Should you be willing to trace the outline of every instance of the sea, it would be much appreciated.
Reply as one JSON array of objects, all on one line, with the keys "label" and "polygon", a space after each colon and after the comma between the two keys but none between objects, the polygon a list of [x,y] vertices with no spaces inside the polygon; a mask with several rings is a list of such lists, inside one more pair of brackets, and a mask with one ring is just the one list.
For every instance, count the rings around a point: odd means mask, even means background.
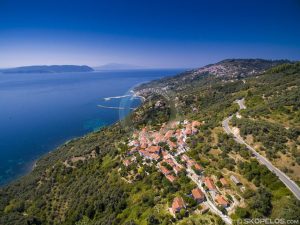
[{"label": "sea", "polygon": [[0,71],[0,186],[7,185],[12,181],[29,172],[38,158],[69,140],[100,129],[105,126],[108,126],[121,119],[141,104],[141,99],[132,95],[132,89],[137,85],[159,78],[175,75],[185,70],[183,69],[154,69],[150,70],[104,71],[74,73],[63,73],[55,74],[51,73],[9,74],[2,74]]}]

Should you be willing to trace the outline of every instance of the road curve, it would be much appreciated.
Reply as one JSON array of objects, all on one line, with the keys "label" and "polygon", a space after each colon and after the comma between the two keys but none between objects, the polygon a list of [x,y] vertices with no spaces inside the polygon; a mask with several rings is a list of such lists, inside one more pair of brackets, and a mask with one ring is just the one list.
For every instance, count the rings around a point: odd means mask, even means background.
[{"label": "road curve", "polygon": [[[230,134],[234,136],[234,140],[239,143],[244,145],[250,150],[253,155],[259,162],[263,164],[281,180],[285,185],[294,195],[299,201],[300,199],[300,189],[298,185],[293,181],[284,173],[274,166],[273,166],[271,162],[257,152],[256,151],[255,149],[245,142],[243,138],[239,135],[235,134],[234,133],[229,126],[229,123],[232,118],[232,116],[230,116],[222,121],[222,124],[223,128],[227,134]],[[239,103],[240,109],[244,109],[246,108],[244,104],[244,99],[240,99],[242,100],[237,100],[238,105]]]}]

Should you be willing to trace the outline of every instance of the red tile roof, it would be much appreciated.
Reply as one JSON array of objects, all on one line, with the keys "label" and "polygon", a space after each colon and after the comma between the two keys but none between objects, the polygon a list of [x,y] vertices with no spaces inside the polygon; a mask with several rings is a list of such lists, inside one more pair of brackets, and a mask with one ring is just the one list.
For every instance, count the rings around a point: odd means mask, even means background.
[{"label": "red tile roof", "polygon": [[141,142],[141,148],[145,148],[143,149],[147,148],[148,144],[147,146],[147,143]]},{"label": "red tile roof", "polygon": [[185,143],[182,138],[179,138],[177,142],[179,145],[184,145]]},{"label": "red tile roof", "polygon": [[185,133],[187,134],[185,135],[191,135],[192,134],[192,130],[190,129],[186,129]]},{"label": "red tile roof", "polygon": [[167,177],[166,178],[172,183],[177,179],[172,175],[170,174],[165,176]]},{"label": "red tile roof", "polygon": [[177,144],[171,141],[168,141],[168,145],[172,148],[176,148]]},{"label": "red tile roof", "polygon": [[228,183],[226,179],[224,178],[220,178],[220,181],[223,186],[228,186]]},{"label": "red tile roof", "polygon": [[196,170],[202,171],[204,169],[197,163],[195,163],[194,166]]},{"label": "red tile roof", "polygon": [[129,150],[133,152],[138,150],[138,147],[134,147]]},{"label": "red tile roof", "polygon": [[159,155],[152,153],[149,152],[144,150],[139,150],[139,151],[143,156],[151,159],[157,160],[161,157]]},{"label": "red tile roof", "polygon": [[195,165],[197,163],[192,159],[188,159],[187,161],[187,165],[191,167]]},{"label": "red tile roof", "polygon": [[167,141],[170,137],[172,137],[174,133],[174,131],[173,130],[170,130],[166,132],[165,136],[164,136]]},{"label": "red tile roof", "polygon": [[167,163],[171,166],[174,167],[176,165],[172,159],[170,158],[162,160]]},{"label": "red tile roof", "polygon": [[166,175],[170,174],[172,172],[170,171],[165,167],[161,165],[160,164],[160,169],[163,174]]},{"label": "red tile roof", "polygon": [[225,200],[223,196],[219,195],[217,195],[215,199],[216,203],[219,205],[221,205],[227,207],[229,203]]},{"label": "red tile roof", "polygon": [[186,207],[185,204],[184,200],[180,197],[176,197],[173,201],[172,206],[173,213],[179,212],[180,210]]},{"label": "red tile roof", "polygon": [[164,136],[160,134],[156,134],[154,136],[156,144],[157,143],[165,141],[164,140]]},{"label": "red tile roof", "polygon": [[168,156],[168,152],[164,151],[162,151],[162,156],[165,158],[169,157]]},{"label": "red tile roof", "polygon": [[156,161],[160,159],[160,156],[156,154],[150,154],[150,157],[155,160],[156,160]]},{"label": "red tile roof", "polygon": [[200,200],[204,199],[205,195],[204,194],[199,188],[196,188],[192,190],[192,194],[194,198],[194,199],[199,200]]},{"label": "red tile roof", "polygon": [[201,125],[202,124],[198,121],[193,121],[192,123],[192,127],[197,127]]},{"label": "red tile roof", "polygon": [[160,151],[161,147],[159,146],[155,146],[151,145],[153,146],[148,147],[146,150],[151,153],[156,153],[157,155]]},{"label": "red tile roof", "polygon": [[216,190],[216,186],[214,184],[213,180],[211,178],[207,177],[204,179],[205,184],[208,188],[210,190]]},{"label": "red tile roof", "polygon": [[177,136],[181,136],[182,135],[182,131],[178,129],[177,131],[176,129],[176,134]]}]

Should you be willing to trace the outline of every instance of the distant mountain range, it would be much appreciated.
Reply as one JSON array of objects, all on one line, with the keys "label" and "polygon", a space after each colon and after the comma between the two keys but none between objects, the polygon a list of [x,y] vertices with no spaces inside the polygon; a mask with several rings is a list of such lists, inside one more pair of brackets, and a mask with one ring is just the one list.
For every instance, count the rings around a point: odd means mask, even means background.
[{"label": "distant mountain range", "polygon": [[101,66],[95,67],[93,68],[96,70],[128,70],[141,69],[145,69],[145,67],[134,65],[127,64],[113,63],[109,63]]},{"label": "distant mountain range", "polygon": [[0,70],[0,72],[5,73],[55,73],[74,72],[89,72],[94,71],[94,69],[88,66],[84,65],[80,66],[76,65],[52,65],[48,66],[44,65],[39,65],[35,66],[27,66],[12,68]]}]

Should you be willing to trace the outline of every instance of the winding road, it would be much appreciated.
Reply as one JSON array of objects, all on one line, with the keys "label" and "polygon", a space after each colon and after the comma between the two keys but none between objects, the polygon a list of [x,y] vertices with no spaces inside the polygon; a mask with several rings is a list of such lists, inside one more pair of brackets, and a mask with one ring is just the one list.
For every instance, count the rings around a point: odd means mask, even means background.
[{"label": "winding road", "polygon": [[[293,181],[284,173],[274,166],[273,166],[271,162],[257,152],[255,149],[245,142],[243,138],[239,135],[234,133],[231,128],[230,129],[229,123],[232,118],[232,116],[229,117],[223,120],[222,124],[223,128],[227,134],[230,134],[234,136],[234,140],[239,143],[244,145],[250,150],[253,155],[259,162],[263,164],[272,172],[277,175],[277,176],[285,185],[294,195],[299,201],[300,199],[300,189],[298,185]],[[244,99],[241,99],[236,101],[240,108],[241,109],[246,109],[245,102],[244,104]]]}]

